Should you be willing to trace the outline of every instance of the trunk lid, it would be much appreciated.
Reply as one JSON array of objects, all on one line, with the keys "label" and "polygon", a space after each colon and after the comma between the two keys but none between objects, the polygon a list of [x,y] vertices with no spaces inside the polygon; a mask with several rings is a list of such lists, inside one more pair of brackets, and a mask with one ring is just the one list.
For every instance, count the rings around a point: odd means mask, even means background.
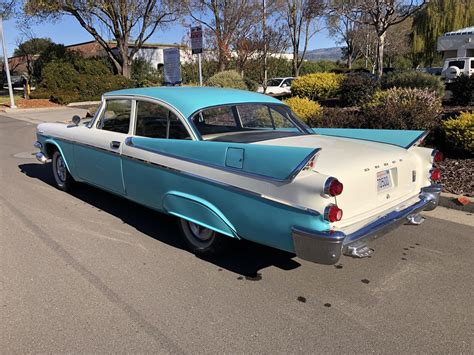
[{"label": "trunk lid", "polygon": [[315,164],[314,170],[320,173],[335,177],[344,184],[344,190],[341,195],[334,198],[334,202],[343,210],[343,218],[337,225],[341,227],[374,214],[381,210],[385,210],[417,194],[419,190],[420,172],[414,171],[417,164],[417,156],[402,148],[392,145],[353,139],[315,135],[310,135],[277,139],[256,143],[261,144],[321,148]]}]

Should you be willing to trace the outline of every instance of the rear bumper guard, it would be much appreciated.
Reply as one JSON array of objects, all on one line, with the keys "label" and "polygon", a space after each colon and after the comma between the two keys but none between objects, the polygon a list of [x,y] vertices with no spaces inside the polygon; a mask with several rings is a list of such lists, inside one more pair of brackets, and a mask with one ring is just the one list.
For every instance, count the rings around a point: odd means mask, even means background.
[{"label": "rear bumper guard", "polygon": [[419,196],[420,200],[414,204],[402,210],[391,212],[383,216],[350,234],[346,234],[341,231],[326,231],[320,232],[297,227],[293,227],[292,237],[293,237],[294,248],[297,256],[305,260],[323,264],[333,264],[337,263],[342,254],[351,255],[356,255],[353,250],[358,250],[370,241],[379,237],[393,230],[402,224],[406,223],[414,219],[412,217],[422,211],[430,211],[437,207],[442,187],[441,185],[432,185],[422,189]]}]

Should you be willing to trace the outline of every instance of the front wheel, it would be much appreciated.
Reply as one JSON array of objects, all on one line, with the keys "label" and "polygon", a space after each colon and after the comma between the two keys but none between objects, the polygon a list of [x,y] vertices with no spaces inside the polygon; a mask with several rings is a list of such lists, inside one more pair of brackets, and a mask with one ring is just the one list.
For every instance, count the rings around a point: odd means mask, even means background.
[{"label": "front wheel", "polygon": [[220,254],[228,248],[231,238],[220,234],[210,229],[184,219],[179,219],[179,228],[190,251],[198,255],[207,256],[212,256]]},{"label": "front wheel", "polygon": [[52,161],[52,166],[53,174],[57,188],[61,190],[66,192],[70,190],[74,181],[68,170],[64,160],[60,152],[56,150],[53,154]]}]

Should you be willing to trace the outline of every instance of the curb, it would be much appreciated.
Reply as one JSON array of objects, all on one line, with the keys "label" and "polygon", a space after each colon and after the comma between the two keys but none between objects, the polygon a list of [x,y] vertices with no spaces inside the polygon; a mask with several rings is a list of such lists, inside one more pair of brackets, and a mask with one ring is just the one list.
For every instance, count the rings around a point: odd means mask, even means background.
[{"label": "curb", "polygon": [[31,108],[13,108],[15,109],[9,108],[4,108],[0,110],[2,112],[13,114],[18,113],[38,112],[48,111],[53,110],[66,109],[69,107],[65,106],[61,106],[55,107],[57,106],[53,106],[51,107]]},{"label": "curb", "polygon": [[83,102],[73,102],[66,105],[68,107],[86,106],[93,105],[97,105],[101,103],[101,101],[85,101]]},{"label": "curb", "polygon": [[474,199],[471,197],[466,197],[472,202],[465,206],[460,204],[457,200],[457,198],[461,196],[449,193],[444,193],[444,192],[440,194],[439,205],[446,208],[453,209],[469,213],[474,213]]}]

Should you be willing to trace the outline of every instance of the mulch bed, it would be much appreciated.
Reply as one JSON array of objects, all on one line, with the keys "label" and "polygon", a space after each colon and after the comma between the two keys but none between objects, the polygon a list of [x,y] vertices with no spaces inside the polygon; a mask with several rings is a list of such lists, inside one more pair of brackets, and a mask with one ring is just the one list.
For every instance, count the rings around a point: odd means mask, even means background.
[{"label": "mulch bed", "polygon": [[438,164],[438,166],[442,172],[441,182],[444,186],[444,191],[459,195],[474,197],[474,158],[466,159],[453,159],[447,158],[446,160]]},{"label": "mulch bed", "polygon": [[[16,103],[17,108],[45,108],[53,107],[57,107],[61,106],[57,104],[52,102],[47,99],[18,99],[20,100],[16,100],[15,105]],[[3,108],[7,108],[10,106],[7,104],[3,104],[2,106]]]}]

